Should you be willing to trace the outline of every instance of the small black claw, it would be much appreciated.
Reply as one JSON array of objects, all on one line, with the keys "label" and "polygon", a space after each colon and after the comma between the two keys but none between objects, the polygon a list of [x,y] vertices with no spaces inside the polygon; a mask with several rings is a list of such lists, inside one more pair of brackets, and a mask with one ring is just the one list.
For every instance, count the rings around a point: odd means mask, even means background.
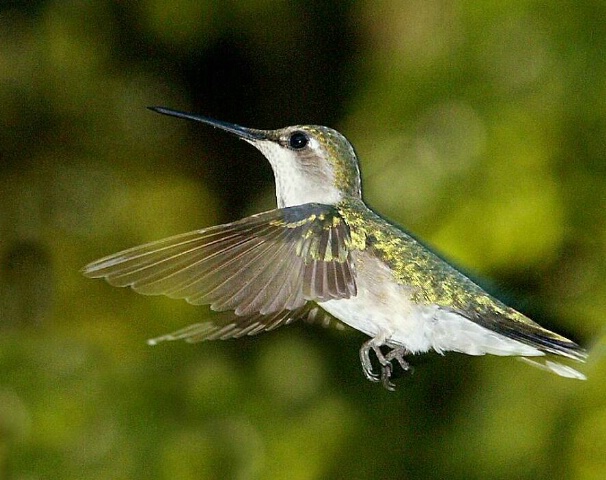
[{"label": "small black claw", "polygon": [[381,367],[381,380],[383,387],[389,391],[395,391],[395,384],[390,381],[390,380],[392,373],[392,368],[391,363]]},{"label": "small black claw", "polygon": [[411,368],[410,364],[402,357],[408,353],[403,347],[393,348],[386,356],[385,354],[385,359],[390,362],[395,359],[399,364],[403,371],[407,372],[412,370],[412,366]]},{"label": "small black claw", "polygon": [[381,381],[382,375],[380,376],[376,374],[371,370],[367,370],[366,368],[362,368],[365,376],[368,380],[373,382],[377,382]]}]

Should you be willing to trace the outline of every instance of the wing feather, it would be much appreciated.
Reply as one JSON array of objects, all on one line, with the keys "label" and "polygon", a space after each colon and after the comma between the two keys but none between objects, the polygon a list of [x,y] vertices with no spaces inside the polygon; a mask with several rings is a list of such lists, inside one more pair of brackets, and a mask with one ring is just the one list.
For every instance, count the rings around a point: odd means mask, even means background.
[{"label": "wing feather", "polygon": [[319,306],[311,301],[296,310],[284,310],[266,315],[256,314],[245,316],[239,316],[231,312],[224,312],[214,313],[211,321],[191,325],[166,335],[149,340],[149,344],[156,344],[163,341],[184,340],[189,343],[211,340],[237,338],[255,335],[259,333],[269,331],[297,320],[304,320],[310,323],[318,323],[323,326],[335,325],[342,329],[342,324]]},{"label": "wing feather", "polygon": [[[357,295],[353,266],[349,250],[350,240],[349,228],[334,206],[318,204],[306,204],[266,212],[231,223],[187,233],[126,250],[94,262],[84,268],[84,275],[95,278],[105,277],[110,284],[121,287],[130,286],[137,292],[148,295],[166,295],[173,298],[183,298],[193,304],[209,304],[213,310],[234,310],[237,315],[248,318],[257,314],[266,316],[283,310],[294,311],[303,307],[306,302],[345,298]],[[280,324],[282,316],[271,320]],[[230,334],[227,330],[219,336]]]}]

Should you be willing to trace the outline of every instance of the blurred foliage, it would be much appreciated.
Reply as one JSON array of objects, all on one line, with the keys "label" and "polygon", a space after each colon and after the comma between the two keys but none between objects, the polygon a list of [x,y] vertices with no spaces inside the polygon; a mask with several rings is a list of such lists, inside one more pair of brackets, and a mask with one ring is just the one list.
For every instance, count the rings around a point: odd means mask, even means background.
[{"label": "blurred foliage", "polygon": [[[0,3],[0,477],[4,479],[263,479],[377,478],[474,479],[605,479],[606,411],[605,361],[606,273],[606,3],[587,0],[579,2],[394,0],[335,2],[140,0],[135,2],[41,0]],[[509,359],[430,355],[413,359],[415,375],[400,379],[398,391],[390,393],[364,379],[356,356],[364,335],[299,325],[254,338],[198,345],[172,344],[149,348],[143,340],[200,320],[205,311],[177,301],[144,297],[81,277],[78,268],[93,259],[139,243],[237,218],[273,206],[271,168],[254,149],[212,129],[154,115],[143,107],[161,104],[263,129],[308,122],[336,127],[351,139],[361,156],[367,201],[379,211],[413,231],[460,264],[489,278],[543,324],[575,337],[593,349],[585,383],[558,378]]]}]

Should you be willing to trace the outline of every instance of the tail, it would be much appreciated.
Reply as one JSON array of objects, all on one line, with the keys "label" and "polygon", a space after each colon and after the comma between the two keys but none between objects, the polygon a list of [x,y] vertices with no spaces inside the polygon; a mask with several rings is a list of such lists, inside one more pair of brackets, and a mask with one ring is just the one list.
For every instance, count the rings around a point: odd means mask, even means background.
[{"label": "tail", "polygon": [[585,362],[588,355],[586,350],[574,342],[556,333],[546,329],[515,310],[507,307],[504,312],[493,312],[477,314],[471,320],[499,334],[536,349],[539,355],[545,355],[545,357],[536,356],[531,359],[524,357],[519,358],[524,362],[564,377],[585,380],[586,376],[571,367],[551,360],[555,357],[563,357],[578,362]]},{"label": "tail", "polygon": [[548,356],[547,358],[536,357],[532,359],[525,357],[517,357],[523,362],[546,371],[557,374],[562,377],[582,380],[586,380],[587,378],[584,374],[567,365],[550,360]]}]

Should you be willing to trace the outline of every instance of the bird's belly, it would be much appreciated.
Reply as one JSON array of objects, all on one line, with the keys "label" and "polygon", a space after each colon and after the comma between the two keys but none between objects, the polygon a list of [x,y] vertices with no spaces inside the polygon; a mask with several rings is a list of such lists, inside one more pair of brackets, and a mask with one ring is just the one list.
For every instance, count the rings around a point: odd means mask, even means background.
[{"label": "bird's belly", "polygon": [[324,309],[344,323],[374,338],[380,339],[381,343],[385,343],[403,346],[412,353],[425,352],[434,347],[427,334],[427,327],[431,324],[432,319],[413,313],[410,302],[399,300],[393,302],[393,310],[376,303],[373,296],[362,293],[355,298],[343,300],[332,300],[320,304]]},{"label": "bird's belly", "polygon": [[377,337],[389,342],[403,346],[412,352],[423,352],[431,349],[431,343],[426,334],[427,327],[431,320],[411,299],[411,290],[395,281],[391,271],[381,260],[366,252],[358,252],[354,259],[356,267],[357,296],[348,299],[332,300],[320,304],[324,309],[344,323],[372,337]]},{"label": "bird's belly", "polygon": [[539,350],[503,336],[481,326],[454,312],[436,305],[419,305],[411,300],[411,288],[398,284],[393,277],[391,270],[379,259],[366,252],[357,252],[355,262],[358,294],[353,298],[330,301],[319,303],[324,309],[344,323],[384,343],[402,346],[412,353],[426,352],[432,349],[438,352],[455,351],[472,355],[482,355],[487,353],[497,355],[521,355],[530,356],[543,355]]}]

